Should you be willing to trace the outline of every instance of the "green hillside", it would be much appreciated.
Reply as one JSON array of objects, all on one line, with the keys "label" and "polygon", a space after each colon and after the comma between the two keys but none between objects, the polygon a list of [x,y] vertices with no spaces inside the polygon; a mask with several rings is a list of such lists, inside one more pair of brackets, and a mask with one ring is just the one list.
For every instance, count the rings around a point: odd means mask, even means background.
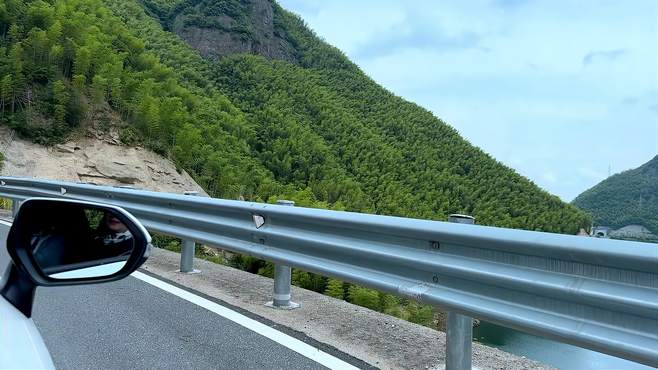
[{"label": "green hillside", "polygon": [[460,137],[456,131],[428,111],[391,94],[371,80],[340,52],[314,35],[300,19],[269,0],[143,0],[54,0],[50,1],[4,0],[0,7],[0,120],[28,138],[48,145],[62,140],[80,127],[100,120],[121,127],[121,139],[128,145],[141,144],[171,158],[194,177],[212,196],[262,201],[283,198],[295,200],[299,205],[444,220],[452,212],[473,214],[480,224],[570,233],[590,223],[587,215],[544,191]]},{"label": "green hillside", "polygon": [[658,155],[651,160],[638,168],[617,174],[603,181],[580,195],[572,203],[592,214],[594,224],[618,228],[630,225],[641,225],[650,230],[653,234],[658,235]]}]

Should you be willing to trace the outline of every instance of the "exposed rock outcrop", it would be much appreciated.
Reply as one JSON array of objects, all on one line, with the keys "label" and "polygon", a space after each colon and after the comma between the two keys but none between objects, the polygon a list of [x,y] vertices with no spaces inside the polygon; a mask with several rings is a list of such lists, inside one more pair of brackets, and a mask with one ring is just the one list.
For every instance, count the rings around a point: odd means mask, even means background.
[{"label": "exposed rock outcrop", "polygon": [[653,234],[645,227],[641,225],[629,225],[610,232],[610,237],[613,238],[620,239],[637,240],[653,242],[658,242],[658,236]]},{"label": "exposed rock outcrop", "polygon": [[268,0],[246,0],[240,3],[239,11],[229,11],[225,14],[218,14],[215,8],[219,5],[209,0],[194,3],[184,7],[177,7],[178,14],[169,15],[173,18],[173,31],[190,45],[199,51],[202,56],[211,59],[218,59],[233,54],[248,53],[260,55],[270,59],[284,60],[293,63],[297,63],[297,57],[293,46],[276,26],[275,21],[275,4]]},{"label": "exposed rock outcrop", "polygon": [[128,186],[148,190],[177,193],[188,191],[196,191],[202,194],[206,194],[185,171],[177,169],[171,161],[143,148],[121,146],[112,135],[101,138],[93,134],[51,147],[46,147],[17,138],[13,132],[6,128],[0,126],[0,151],[4,154],[5,160],[0,173],[4,176],[33,177],[65,181],[83,182],[101,185]]}]

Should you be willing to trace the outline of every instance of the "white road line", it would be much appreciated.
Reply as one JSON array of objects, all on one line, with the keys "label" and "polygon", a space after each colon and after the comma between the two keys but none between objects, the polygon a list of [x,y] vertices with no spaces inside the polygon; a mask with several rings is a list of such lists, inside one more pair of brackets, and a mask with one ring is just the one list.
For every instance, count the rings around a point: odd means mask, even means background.
[{"label": "white road line", "polygon": [[140,272],[136,271],[130,275],[154,286],[208,310],[272,340],[322,365],[331,369],[358,369],[358,368],[346,362],[328,354],[312,346],[250,318],[211,301]]}]

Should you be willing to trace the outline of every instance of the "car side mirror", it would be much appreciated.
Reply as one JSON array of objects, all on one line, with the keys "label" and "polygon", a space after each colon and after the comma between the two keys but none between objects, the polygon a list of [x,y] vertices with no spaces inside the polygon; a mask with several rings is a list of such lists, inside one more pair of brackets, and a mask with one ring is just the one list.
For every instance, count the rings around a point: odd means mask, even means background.
[{"label": "car side mirror", "polygon": [[33,198],[23,202],[10,230],[7,239],[7,250],[13,261],[8,280],[1,293],[27,316],[30,316],[35,286],[51,286],[74,285],[109,282],[124,278],[141,266],[148,256],[151,246],[151,237],[138,220],[124,210],[118,207],[95,203],[53,199]]}]

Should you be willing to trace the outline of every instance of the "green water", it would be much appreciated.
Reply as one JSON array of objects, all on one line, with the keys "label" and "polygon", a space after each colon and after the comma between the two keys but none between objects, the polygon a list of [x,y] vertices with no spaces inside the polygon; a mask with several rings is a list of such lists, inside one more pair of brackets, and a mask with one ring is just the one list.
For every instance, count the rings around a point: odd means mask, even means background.
[{"label": "green water", "polygon": [[474,328],[473,336],[478,342],[512,353],[519,355],[565,370],[649,370],[654,368],[585,349],[527,334],[486,322],[481,322],[480,326]]}]

